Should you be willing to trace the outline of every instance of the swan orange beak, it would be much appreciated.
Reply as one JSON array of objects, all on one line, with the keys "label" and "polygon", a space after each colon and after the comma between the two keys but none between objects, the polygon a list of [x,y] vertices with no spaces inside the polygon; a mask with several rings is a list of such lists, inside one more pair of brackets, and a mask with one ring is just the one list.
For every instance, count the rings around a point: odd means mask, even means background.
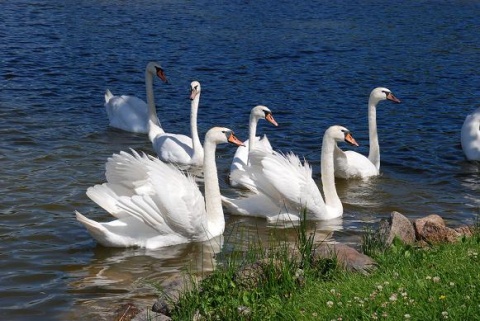
[{"label": "swan orange beak", "polygon": [[393,95],[394,94],[390,92],[390,93],[387,94],[387,99],[396,103],[400,103],[401,101]]},{"label": "swan orange beak", "polygon": [[228,138],[228,142],[238,146],[245,146],[242,141],[241,141],[235,136],[233,132],[231,132]]},{"label": "swan orange beak", "polygon": [[345,136],[345,141],[350,144],[358,147],[359,145],[356,141],[351,134],[352,133],[346,133]]},{"label": "swan orange beak", "polygon": [[156,67],[156,74],[164,83],[168,83],[168,79],[166,77],[164,70],[160,68]]},{"label": "swan orange beak", "polygon": [[265,117],[266,120],[275,126],[278,126],[278,124],[273,117],[274,116],[270,113],[268,113]]}]

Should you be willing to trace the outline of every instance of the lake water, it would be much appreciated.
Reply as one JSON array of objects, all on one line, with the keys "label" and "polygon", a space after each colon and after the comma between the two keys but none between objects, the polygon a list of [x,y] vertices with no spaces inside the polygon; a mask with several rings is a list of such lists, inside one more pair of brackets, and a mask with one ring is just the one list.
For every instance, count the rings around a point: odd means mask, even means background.
[{"label": "lake water", "polygon": [[[132,94],[145,99],[143,67],[151,60],[161,61],[171,84],[154,84],[159,116],[167,131],[189,133],[189,84],[193,79],[202,82],[199,122],[201,137],[214,124],[233,128],[239,137],[246,140],[249,110],[258,103],[270,106],[279,125],[278,129],[261,122],[258,131],[267,134],[275,149],[303,155],[314,167],[315,179],[319,182],[320,143],[325,129],[335,123],[348,127],[361,145],[356,151],[368,153],[367,102],[370,91],[377,86],[389,87],[402,102],[398,105],[382,102],[377,111],[382,159],[381,176],[369,181],[337,181],[337,186],[346,211],[341,222],[311,224],[320,235],[335,229],[334,240],[356,244],[365,229],[396,210],[413,219],[433,212],[442,215],[450,225],[471,224],[480,212],[480,164],[465,161],[460,145],[460,129],[466,115],[479,106],[480,90],[480,1],[404,1],[390,5],[371,1],[172,1],[108,1],[49,1],[19,0],[0,3],[0,136],[0,237],[0,310],[3,320],[110,320],[113,308],[130,301],[141,307],[150,307],[156,297],[152,285],[186,269],[192,272],[209,271],[215,263],[214,253],[244,246],[251,236],[267,239],[275,230],[262,220],[226,215],[227,227],[223,241],[179,246],[155,251],[101,248],[75,219],[74,209],[103,222],[111,218],[84,194],[88,187],[104,181],[104,163],[113,153],[132,148],[152,153],[148,137],[109,129],[103,102],[106,87],[116,94]],[[235,149],[224,145],[217,151],[222,193],[235,195],[227,183],[228,168]],[[286,236],[295,232],[288,228]]]}]

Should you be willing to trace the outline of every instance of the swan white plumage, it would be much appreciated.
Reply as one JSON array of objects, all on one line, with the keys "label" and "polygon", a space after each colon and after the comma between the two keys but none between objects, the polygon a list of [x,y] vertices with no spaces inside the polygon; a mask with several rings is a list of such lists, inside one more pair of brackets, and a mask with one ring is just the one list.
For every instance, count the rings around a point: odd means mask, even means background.
[{"label": "swan white plumage", "polygon": [[267,153],[263,151],[253,150],[250,155],[251,176],[256,185],[258,193],[241,199],[222,198],[223,203],[231,214],[264,217],[271,221],[299,220],[302,209],[307,209],[307,219],[322,220],[328,220],[340,217],[343,213],[343,207],[336,191],[334,173],[334,150],[339,142],[343,141],[359,146],[346,127],[335,125],[327,129],[323,138],[321,157],[321,176],[324,195],[324,199],[312,177],[312,167],[305,161],[303,165],[298,157],[292,153],[285,155],[278,153]]},{"label": "swan white plumage", "polygon": [[255,186],[248,172],[248,162],[249,154],[254,148],[262,150],[266,152],[273,152],[272,147],[266,135],[262,137],[256,136],[256,130],[258,122],[261,118],[266,120],[275,126],[279,126],[275,120],[271,111],[268,107],[262,105],[258,105],[253,107],[250,113],[249,122],[249,138],[244,143],[245,147],[238,147],[233,159],[230,169],[230,184],[235,187],[240,187],[247,188],[255,192],[256,192]]},{"label": "swan white plumage", "polygon": [[368,104],[369,145],[370,143],[368,158],[361,154],[354,151],[344,151],[337,147],[334,154],[335,172],[335,176],[338,177],[347,179],[352,178],[366,178],[379,175],[380,171],[380,151],[377,128],[376,113],[376,109],[379,102],[385,100],[389,100],[396,103],[400,103],[400,100],[394,96],[392,92],[388,89],[383,87],[377,87],[370,92]]},{"label": "swan white plumage", "polygon": [[149,62],[146,67],[145,72],[145,83],[147,95],[147,104],[141,99],[134,96],[129,96],[125,95],[119,96],[114,96],[107,88],[105,95],[105,106],[109,121],[110,126],[123,130],[136,133],[148,133],[149,126],[147,125],[150,119],[160,127],[160,122],[157,116],[153,92],[153,76],[155,75],[160,78],[163,82],[167,82],[167,79],[161,66],[156,62]]},{"label": "swan white plumage", "polygon": [[461,145],[467,160],[476,160],[480,161],[480,106],[471,114],[467,115],[461,129]]},{"label": "swan white plumage", "polygon": [[215,127],[207,132],[204,144],[204,177],[205,199],[201,193],[192,175],[186,175],[174,165],[165,163],[154,157],[139,154],[133,151],[133,155],[125,152],[113,155],[108,161],[106,167],[107,183],[90,187],[87,191],[88,196],[117,219],[107,223],[100,223],[89,219],[76,210],[76,217],[99,243],[108,247],[129,247],[133,246],[152,249],[178,244],[208,240],[223,233],[225,223],[215,158],[216,144],[229,142],[238,145],[242,144],[229,128]]},{"label": "swan white plumage", "polygon": [[163,161],[176,164],[182,166],[194,166],[201,167],[203,164],[203,158],[204,152],[199,137],[197,125],[197,118],[199,102],[201,91],[201,84],[197,81],[192,81],[190,91],[191,106],[190,121],[191,137],[181,134],[165,133],[163,129],[153,122],[150,122],[149,138],[152,143],[152,147],[160,159]]}]

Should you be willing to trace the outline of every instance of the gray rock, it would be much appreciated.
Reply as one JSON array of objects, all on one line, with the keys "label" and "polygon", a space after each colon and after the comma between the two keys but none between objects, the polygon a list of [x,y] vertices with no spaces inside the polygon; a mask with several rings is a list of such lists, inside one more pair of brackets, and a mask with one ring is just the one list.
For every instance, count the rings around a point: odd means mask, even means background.
[{"label": "gray rock", "polygon": [[406,244],[413,244],[416,240],[414,227],[410,220],[399,212],[393,211],[388,221],[382,221],[380,224],[380,233],[382,240],[385,245],[390,246],[392,243],[395,237],[399,239]]},{"label": "gray rock", "polygon": [[347,271],[356,272],[364,274],[368,274],[377,267],[378,264],[370,257],[359,252],[355,249],[347,245],[338,243],[339,244],[328,244],[324,243],[319,246],[315,251],[314,255],[318,258],[331,259],[335,259],[339,265]]},{"label": "gray rock", "polygon": [[452,243],[457,242],[462,235],[453,229],[437,223],[433,221],[426,221],[422,229],[418,231],[418,235],[420,239],[425,241],[430,244],[448,243]]},{"label": "gray rock", "polygon": [[417,219],[414,222],[414,226],[417,240],[421,240],[422,239],[421,234],[424,226],[426,222],[431,222],[437,225],[442,226],[446,226],[444,221],[443,218],[436,214],[432,214],[425,217]]}]

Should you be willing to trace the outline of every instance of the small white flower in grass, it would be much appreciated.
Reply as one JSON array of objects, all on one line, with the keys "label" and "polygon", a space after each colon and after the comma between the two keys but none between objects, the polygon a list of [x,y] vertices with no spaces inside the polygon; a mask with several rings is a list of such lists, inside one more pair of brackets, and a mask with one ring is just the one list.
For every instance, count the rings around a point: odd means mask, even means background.
[{"label": "small white flower in grass", "polygon": [[449,284],[450,286],[454,286],[456,284],[454,282],[450,282]]},{"label": "small white flower in grass", "polygon": [[391,300],[392,302],[397,300],[397,295],[398,294],[394,293],[389,297],[390,302]]},{"label": "small white flower in grass", "polygon": [[448,312],[446,311],[444,311],[441,313],[444,319],[447,319],[448,317]]},{"label": "small white flower in grass", "polygon": [[409,314],[405,314],[404,317],[406,319],[410,319],[411,317],[411,315]]},{"label": "small white flower in grass", "polygon": [[426,278],[427,280],[431,280],[433,278],[431,276],[427,276]]},{"label": "small white flower in grass", "polygon": [[336,290],[335,289],[332,289],[331,288],[330,293],[335,294],[336,292]]},{"label": "small white flower in grass", "polygon": [[377,288],[379,291],[382,291],[383,287],[382,285],[378,285]]},{"label": "small white flower in grass", "polygon": [[434,276],[432,280],[434,280],[432,281],[436,283],[440,282],[440,277],[436,276],[435,277]]},{"label": "small white flower in grass", "polygon": [[332,307],[334,304],[334,302],[332,301],[327,301],[326,303],[328,307]]}]

